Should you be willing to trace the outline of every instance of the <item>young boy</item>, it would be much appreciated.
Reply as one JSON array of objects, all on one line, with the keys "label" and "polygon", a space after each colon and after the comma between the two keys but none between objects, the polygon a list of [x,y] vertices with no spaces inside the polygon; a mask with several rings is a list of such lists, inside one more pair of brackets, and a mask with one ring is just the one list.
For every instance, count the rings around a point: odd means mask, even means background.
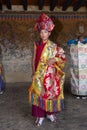
[{"label": "young boy", "polygon": [[65,55],[63,49],[57,46],[58,45],[49,40],[49,36],[51,35],[51,31],[53,30],[54,26],[54,24],[52,20],[45,14],[41,14],[41,16],[39,17],[35,26],[35,30],[39,32],[40,38],[38,42],[35,42],[34,46],[33,65],[33,80],[31,85],[29,89],[29,100],[32,104],[32,116],[36,117],[36,124],[37,126],[41,126],[46,116],[52,122],[56,122],[56,120],[55,113],[56,113],[64,108],[64,104],[63,102],[64,98],[63,91],[63,86],[65,75],[65,74],[62,69],[64,67],[65,61]]}]

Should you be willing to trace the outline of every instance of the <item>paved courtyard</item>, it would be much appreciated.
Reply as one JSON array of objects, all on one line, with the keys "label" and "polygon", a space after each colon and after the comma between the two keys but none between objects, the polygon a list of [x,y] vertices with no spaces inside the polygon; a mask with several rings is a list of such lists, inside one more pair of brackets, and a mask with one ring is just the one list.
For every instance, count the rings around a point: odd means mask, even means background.
[{"label": "paved courtyard", "polygon": [[67,88],[64,93],[65,95],[65,109],[57,114],[57,118],[58,118],[56,123],[50,123],[50,121],[46,119],[44,121],[42,126],[38,127],[37,128],[34,124],[34,119],[31,115],[31,107],[28,102],[28,92],[29,84],[19,85],[21,84],[17,85],[16,84],[14,85],[7,85],[5,89],[5,92],[1,95],[0,96],[0,130],[49,130],[47,129],[52,130],[87,130],[87,99],[84,100],[80,99],[79,100],[74,97]]}]

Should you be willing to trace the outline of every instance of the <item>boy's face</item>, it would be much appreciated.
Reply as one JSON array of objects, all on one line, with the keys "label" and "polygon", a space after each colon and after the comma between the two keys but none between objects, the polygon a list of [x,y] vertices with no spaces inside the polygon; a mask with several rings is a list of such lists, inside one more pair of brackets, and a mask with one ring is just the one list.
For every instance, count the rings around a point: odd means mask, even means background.
[{"label": "boy's face", "polygon": [[41,37],[42,41],[46,42],[44,41],[47,41],[51,33],[51,32],[46,31],[48,30],[41,30],[40,33],[40,39]]}]

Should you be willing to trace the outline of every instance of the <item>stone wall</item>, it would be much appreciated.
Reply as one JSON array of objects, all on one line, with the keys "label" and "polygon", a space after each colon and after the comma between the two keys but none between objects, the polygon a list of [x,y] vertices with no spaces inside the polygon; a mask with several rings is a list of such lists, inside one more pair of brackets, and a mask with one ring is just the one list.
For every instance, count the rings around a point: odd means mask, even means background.
[{"label": "stone wall", "polygon": [[[5,14],[7,13],[3,14],[0,14],[0,45],[1,49],[0,60],[2,64],[3,68],[3,76],[5,80],[6,83],[11,82],[11,83],[18,82],[30,82],[31,80],[32,67],[32,63],[33,45],[34,41],[38,39],[38,35],[34,30],[34,28],[35,22],[40,13],[9,13]],[[53,20],[55,24],[55,28],[50,38],[52,40],[61,46],[65,51],[67,61],[65,66],[66,80],[68,83],[70,80],[70,74],[69,70],[70,64],[70,59],[69,48],[67,45],[67,41],[75,37],[76,33],[79,33],[79,25],[81,24],[83,25],[85,29],[84,32],[84,36],[87,37],[87,15],[84,13],[58,13],[60,14],[53,13],[49,14],[48,12],[48,14]]]}]

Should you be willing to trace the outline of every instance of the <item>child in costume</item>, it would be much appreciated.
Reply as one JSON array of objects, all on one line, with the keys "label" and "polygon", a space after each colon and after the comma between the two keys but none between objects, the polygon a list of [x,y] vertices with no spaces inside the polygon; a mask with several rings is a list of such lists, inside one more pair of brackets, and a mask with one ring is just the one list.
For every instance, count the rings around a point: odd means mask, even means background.
[{"label": "child in costume", "polygon": [[35,30],[39,32],[40,36],[40,37],[39,41],[35,42],[34,45],[33,65],[33,78],[32,83],[29,89],[29,100],[32,104],[32,116],[36,117],[36,125],[38,126],[42,125],[43,121],[46,117],[52,122],[54,122],[56,121],[56,117],[55,115],[56,113],[64,108],[64,100],[63,87],[65,76],[65,74],[62,69],[64,68],[65,60],[66,62],[64,51],[63,49],[59,47],[53,42],[49,40],[49,37],[54,27],[54,24],[52,20],[45,14],[41,14],[37,21],[36,25],[35,26]]}]

